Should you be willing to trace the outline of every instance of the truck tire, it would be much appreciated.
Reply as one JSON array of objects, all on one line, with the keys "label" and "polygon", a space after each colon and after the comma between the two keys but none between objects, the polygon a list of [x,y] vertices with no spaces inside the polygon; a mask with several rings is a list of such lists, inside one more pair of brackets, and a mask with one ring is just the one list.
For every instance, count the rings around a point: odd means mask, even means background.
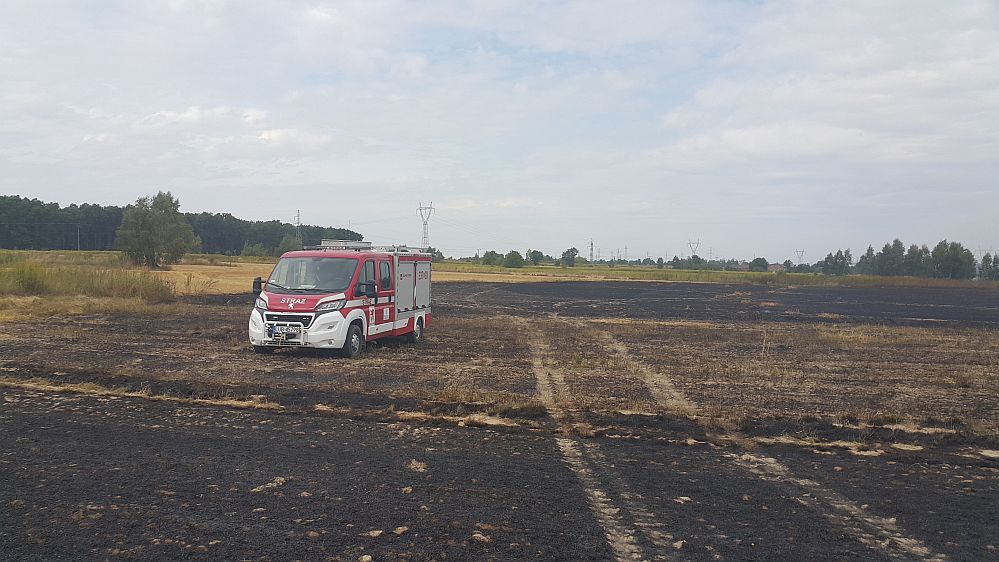
[{"label": "truck tire", "polygon": [[270,347],[264,346],[259,346],[253,345],[253,351],[258,354],[266,354],[268,355],[273,353],[274,349]]},{"label": "truck tire", "polygon": [[365,346],[365,342],[362,329],[359,324],[350,324],[341,354],[344,358],[355,358],[363,352]]},{"label": "truck tire", "polygon": [[410,343],[417,343],[421,341],[423,337],[423,332],[424,328],[423,323],[423,319],[419,318],[416,322],[413,332],[408,333],[406,336],[406,340]]}]

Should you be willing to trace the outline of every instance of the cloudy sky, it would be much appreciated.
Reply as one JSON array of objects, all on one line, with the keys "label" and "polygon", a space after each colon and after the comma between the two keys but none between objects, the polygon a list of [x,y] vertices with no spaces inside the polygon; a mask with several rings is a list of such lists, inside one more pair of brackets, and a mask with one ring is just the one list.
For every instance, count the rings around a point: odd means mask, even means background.
[{"label": "cloudy sky", "polygon": [[376,242],[420,242],[419,201],[435,203],[430,242],[453,256],[481,250],[587,248],[591,237],[603,256],[627,246],[630,258],[688,253],[687,240],[702,240],[700,255],[784,260],[803,247],[812,262],[839,247],[861,250],[893,239],[932,244],[943,238],[961,240],[974,250],[999,246],[999,6],[995,0],[818,2],[554,1],[333,2],[228,0],[4,0],[0,5],[0,192],[68,203],[126,204],[158,190],[171,190],[187,211],[230,212],[243,218],[292,220],[299,208],[305,223],[350,226]]}]

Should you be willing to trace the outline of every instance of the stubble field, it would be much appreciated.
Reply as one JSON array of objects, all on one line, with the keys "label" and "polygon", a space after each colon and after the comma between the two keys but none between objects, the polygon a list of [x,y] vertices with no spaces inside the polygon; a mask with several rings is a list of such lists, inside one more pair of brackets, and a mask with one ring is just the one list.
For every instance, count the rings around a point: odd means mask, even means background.
[{"label": "stubble field", "polygon": [[[301,556],[356,560],[366,554],[379,558],[708,559],[768,558],[979,559],[994,555],[999,500],[999,297],[991,290],[927,289],[771,288],[704,284],[557,282],[520,284],[442,283],[435,287],[434,322],[419,346],[388,340],[354,361],[300,350],[255,356],[244,342],[250,295],[202,296],[142,314],[99,314],[8,322],[0,336],[2,468],[10,477],[0,487],[0,546],[19,557],[59,557],[66,537],[86,538],[92,557],[197,555],[285,558],[287,549]],[[108,512],[117,492],[78,476],[99,455],[97,474],[120,479],[119,499],[144,526],[130,527]],[[177,463],[188,473],[222,481],[214,504],[207,489],[185,486],[159,460]],[[293,481],[317,499],[304,506],[285,506],[285,483]],[[157,459],[146,474],[128,462]],[[348,470],[355,480],[348,485],[329,471]],[[272,424],[283,427],[282,433],[258,434]],[[233,449],[237,461],[210,452]],[[232,439],[253,444],[239,453]],[[374,458],[380,469],[358,469]]]}]

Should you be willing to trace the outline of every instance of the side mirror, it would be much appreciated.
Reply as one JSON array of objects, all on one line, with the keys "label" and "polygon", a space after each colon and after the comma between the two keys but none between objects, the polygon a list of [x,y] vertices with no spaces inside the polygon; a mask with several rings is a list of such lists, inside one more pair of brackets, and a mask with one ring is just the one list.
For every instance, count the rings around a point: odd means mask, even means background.
[{"label": "side mirror", "polygon": [[255,277],[253,280],[252,290],[255,295],[259,295],[262,290],[262,281],[261,277]]}]

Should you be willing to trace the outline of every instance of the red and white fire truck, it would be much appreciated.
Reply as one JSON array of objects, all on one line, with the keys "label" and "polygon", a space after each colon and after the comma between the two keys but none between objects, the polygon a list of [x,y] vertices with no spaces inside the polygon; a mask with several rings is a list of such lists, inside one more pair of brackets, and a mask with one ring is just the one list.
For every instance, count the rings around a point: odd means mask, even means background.
[{"label": "red and white fire truck", "polygon": [[249,318],[248,333],[253,350],[268,354],[278,347],[304,347],[342,350],[343,356],[354,357],[362,352],[366,341],[389,336],[404,336],[412,342],[419,341],[431,321],[431,255],[402,246],[372,246],[370,242],[323,240],[319,246],[283,254],[266,281],[254,278],[255,306]]}]

